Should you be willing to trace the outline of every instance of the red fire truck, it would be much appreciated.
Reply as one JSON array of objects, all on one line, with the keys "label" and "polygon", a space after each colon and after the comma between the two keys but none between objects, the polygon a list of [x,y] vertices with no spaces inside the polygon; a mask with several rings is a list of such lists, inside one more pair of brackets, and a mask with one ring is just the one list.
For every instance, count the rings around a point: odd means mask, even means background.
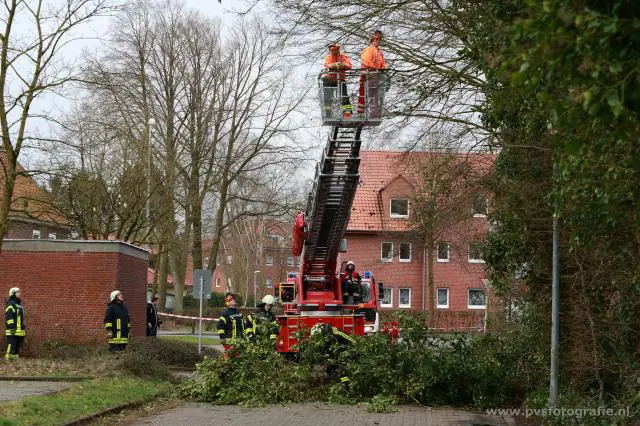
[{"label": "red fire truck", "polygon": [[[362,275],[361,299],[343,298],[341,273],[338,268],[338,253],[346,251],[345,234],[354,197],[360,178],[359,174],[361,135],[363,127],[376,126],[381,123],[384,97],[388,84],[386,76],[377,72],[363,71],[346,72],[344,84],[326,81],[321,74],[319,78],[320,99],[323,125],[332,127],[320,162],[317,166],[314,184],[308,198],[306,212],[300,212],[296,217],[293,232],[293,255],[302,257],[300,272],[289,277],[286,283],[279,284],[279,292],[285,314],[278,316],[280,331],[277,341],[277,351],[284,353],[297,352],[298,335],[306,335],[316,324],[328,324],[350,335],[361,335],[378,330],[378,311],[382,289],[376,283],[372,274],[366,271]],[[342,114],[347,96],[351,101],[350,105],[357,105],[356,115]],[[357,92],[349,97],[348,88],[350,83],[352,88],[358,88]]]}]

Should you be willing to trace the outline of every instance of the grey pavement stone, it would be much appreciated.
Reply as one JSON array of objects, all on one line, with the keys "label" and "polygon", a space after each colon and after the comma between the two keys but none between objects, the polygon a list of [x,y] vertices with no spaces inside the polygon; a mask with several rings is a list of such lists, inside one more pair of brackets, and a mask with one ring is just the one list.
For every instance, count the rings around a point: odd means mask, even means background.
[{"label": "grey pavement stone", "polygon": [[135,425],[187,425],[191,426],[224,424],[225,426],[278,425],[314,426],[331,425],[343,425],[418,426],[434,426],[447,425],[470,426],[506,426],[514,423],[509,419],[505,419],[476,412],[447,409],[431,409],[427,407],[407,406],[400,406],[396,413],[367,413],[365,406],[349,406],[315,403],[276,405],[250,409],[237,406],[219,406],[201,403],[188,403],[156,415],[139,420]]},{"label": "grey pavement stone", "polygon": [[0,401],[9,401],[21,398],[27,396],[41,395],[59,391],[66,389],[75,384],[70,382],[57,382],[35,381],[16,381],[0,380]]}]

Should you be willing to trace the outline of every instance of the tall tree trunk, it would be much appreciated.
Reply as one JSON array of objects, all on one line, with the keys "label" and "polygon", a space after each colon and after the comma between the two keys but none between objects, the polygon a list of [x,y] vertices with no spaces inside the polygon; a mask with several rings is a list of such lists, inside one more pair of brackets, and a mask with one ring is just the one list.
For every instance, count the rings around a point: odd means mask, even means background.
[{"label": "tall tree trunk", "polygon": [[159,286],[158,290],[159,296],[158,305],[158,309],[162,311],[166,309],[167,283],[167,277],[168,273],[167,268],[167,253],[162,252],[158,254],[160,259],[159,264]]},{"label": "tall tree trunk", "polygon": [[428,305],[427,309],[428,319],[428,324],[431,329],[435,326],[434,321],[435,317],[434,313],[435,307],[434,298],[435,294],[434,275],[434,243],[432,237],[427,237],[427,255],[428,277]]}]

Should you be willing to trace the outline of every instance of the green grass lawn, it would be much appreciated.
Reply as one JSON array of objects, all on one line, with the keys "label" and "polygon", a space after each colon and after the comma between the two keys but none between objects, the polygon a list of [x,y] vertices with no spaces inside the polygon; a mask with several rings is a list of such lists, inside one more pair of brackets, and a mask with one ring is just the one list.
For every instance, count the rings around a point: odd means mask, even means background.
[{"label": "green grass lawn", "polygon": [[168,392],[173,387],[170,383],[123,377],[124,378],[106,378],[83,382],[68,389],[55,394],[22,398],[18,400],[0,404],[0,426],[27,425],[58,425],[122,404],[146,400]]},{"label": "green grass lawn", "polygon": [[[198,344],[198,336],[182,336],[164,335],[162,336],[158,336],[159,338],[164,339],[176,340],[184,342],[193,343]],[[202,345],[212,345],[219,344],[219,339],[207,336],[208,337],[202,336]]]}]

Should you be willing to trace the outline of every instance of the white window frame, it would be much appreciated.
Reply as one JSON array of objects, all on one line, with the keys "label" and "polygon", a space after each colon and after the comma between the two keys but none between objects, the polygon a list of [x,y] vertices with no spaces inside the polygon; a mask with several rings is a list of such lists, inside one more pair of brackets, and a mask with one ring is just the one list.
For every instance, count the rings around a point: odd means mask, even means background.
[{"label": "white window frame", "polygon": [[288,256],[287,259],[287,266],[294,267],[295,265],[295,258],[292,256]]},{"label": "white window frame", "polygon": [[[436,258],[437,262],[442,263],[448,263],[450,260],[450,252],[451,252],[449,243],[441,241],[440,241],[436,243]],[[440,244],[445,244],[447,249],[447,258],[440,258],[439,256],[440,252],[439,247]]]},{"label": "white window frame", "polygon": [[215,287],[218,288],[220,287],[220,277],[216,277],[215,282]]},{"label": "white window frame", "polygon": [[[486,306],[487,298],[485,290],[481,288],[470,288],[466,291],[468,292],[467,297],[468,310],[469,309],[486,309]],[[471,305],[470,302],[470,292],[473,291],[482,291],[485,297],[484,298],[485,303],[482,305]]]},{"label": "white window frame", "polygon": [[472,197],[472,207],[473,217],[486,217],[488,213],[489,205],[489,200],[488,198],[485,194],[477,193],[472,196],[473,197],[482,196],[486,200],[485,205],[485,212],[483,213],[476,213],[474,207],[474,200]]},{"label": "white window frame", "polygon": [[393,306],[393,288],[391,287],[385,287],[384,286],[383,291],[389,290],[390,294],[390,303],[386,304],[387,303],[383,303],[384,299],[384,296],[383,299],[381,300],[381,304],[380,306],[384,308],[392,308]]},{"label": "white window frame", "polygon": [[40,240],[41,238],[41,231],[39,230],[34,230],[36,229],[32,230],[32,239],[36,240]]},{"label": "white window frame", "polygon": [[468,262],[470,263],[479,264],[483,264],[486,262],[482,259],[471,258],[471,246],[474,245],[480,245],[480,243],[468,243]]},{"label": "white window frame", "polygon": [[[398,293],[399,294],[398,301],[399,305],[397,306],[400,308],[411,308],[411,288],[399,288]],[[409,292],[409,303],[407,304],[402,304],[401,301],[401,292],[404,290],[408,290]]]},{"label": "white window frame", "polygon": [[[437,308],[440,309],[448,309],[449,307],[449,288],[442,288],[442,287],[436,289],[436,298]],[[438,294],[441,290],[445,290],[446,292],[446,304],[440,304]]]},{"label": "white window frame", "polygon": [[[400,242],[399,245],[399,262],[403,263],[407,263],[411,262],[412,258],[412,243],[410,242]],[[402,245],[404,244],[408,244],[409,246],[409,257],[404,259],[402,257]]]},{"label": "white window frame", "polygon": [[273,288],[273,279],[269,277],[265,277],[265,288]]},{"label": "white window frame", "polygon": [[274,260],[274,256],[271,254],[266,254],[265,259],[265,265],[268,266],[273,266]]},{"label": "white window frame", "polygon": [[[382,262],[392,262],[393,260],[393,242],[389,241],[382,241],[381,243],[380,254],[381,254],[380,258]],[[384,258],[383,255],[383,245],[385,244],[390,244],[391,246],[391,257],[389,258]]]},{"label": "white window frame", "polygon": [[57,235],[54,233],[49,233],[48,235],[48,239],[51,240],[55,240],[57,239]]},{"label": "white window frame", "polygon": [[[389,204],[390,202],[390,217],[393,218],[408,218],[409,216],[409,199],[407,198],[391,198]],[[407,214],[405,215],[394,213],[393,214],[392,209],[393,201],[406,201],[407,205]]]}]

